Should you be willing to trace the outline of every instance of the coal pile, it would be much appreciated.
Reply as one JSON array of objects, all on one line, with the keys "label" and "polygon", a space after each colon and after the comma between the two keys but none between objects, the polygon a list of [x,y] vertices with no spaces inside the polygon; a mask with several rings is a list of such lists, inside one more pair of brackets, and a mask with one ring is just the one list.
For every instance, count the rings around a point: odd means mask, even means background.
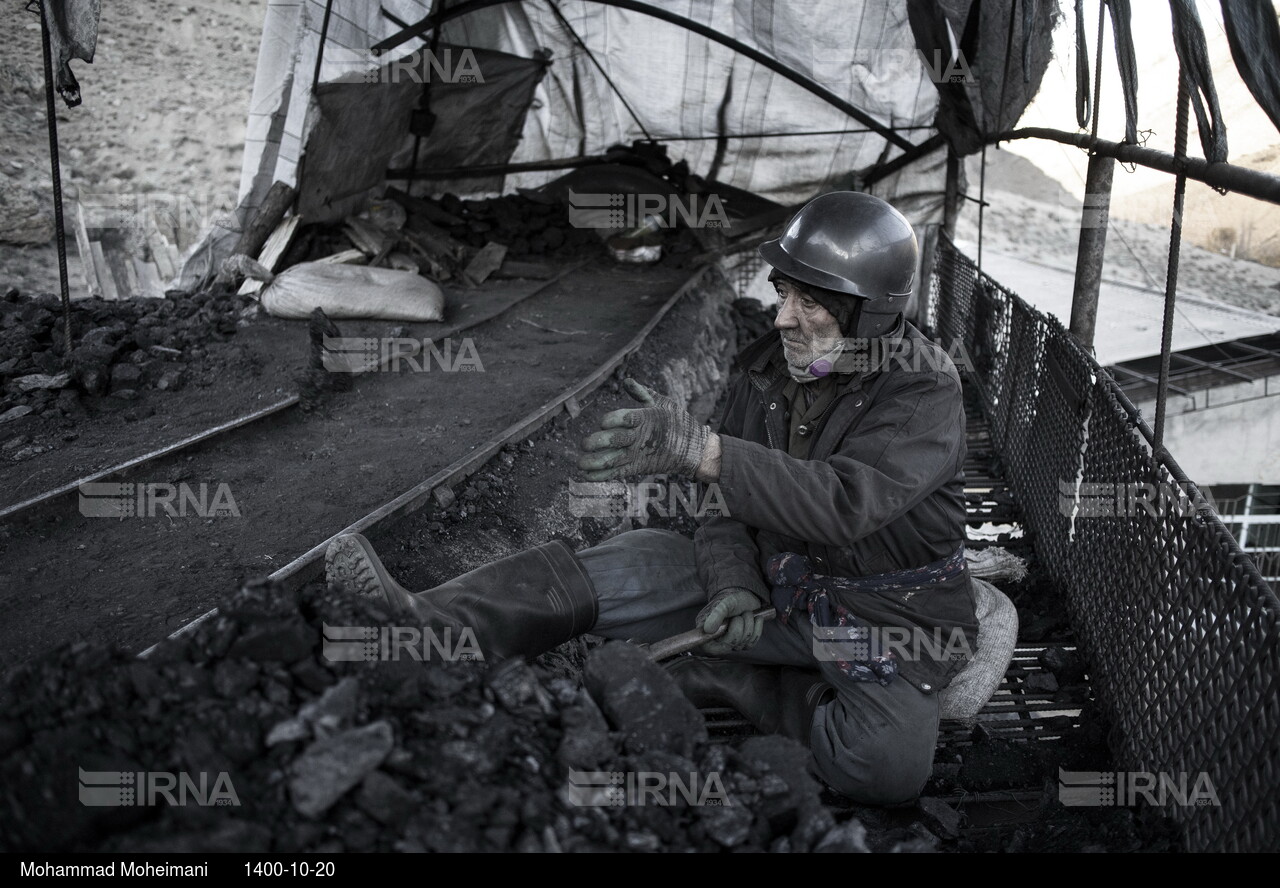
[{"label": "coal pile", "polygon": [[[76,645],[21,669],[7,680],[0,732],[0,843],[5,850],[236,851],[513,850],[850,849],[859,845],[866,830],[820,805],[817,784],[803,771],[804,751],[783,738],[758,738],[737,749],[707,743],[703,720],[661,670],[628,645],[606,645],[587,658],[588,692],[576,681],[515,659],[491,668],[484,663],[401,660],[337,663],[322,655],[323,626],[384,626],[388,615],[344,592],[311,587],[296,595],[261,586],[242,590],[222,601],[219,616],[140,661],[120,651]],[[132,782],[133,804],[94,807],[79,800],[94,772],[148,772]],[[206,781],[185,805],[143,804],[158,772]],[[635,774],[679,778],[670,789],[636,800]],[[603,780],[572,778],[570,771],[603,773]]]},{"label": "coal pile", "polygon": [[[438,281],[466,280],[460,274],[482,249],[501,247],[506,276],[518,277],[537,273],[538,267],[553,260],[557,264],[608,255],[603,240],[596,230],[572,225],[567,204],[547,196],[535,198],[516,193],[480,199],[463,199],[447,193],[436,198],[412,196],[392,187],[379,205],[395,204],[402,210],[381,214],[395,221],[382,221],[383,249],[352,235],[351,222],[304,224],[281,262],[281,269],[301,262],[320,260],[355,248],[363,249],[370,264],[387,264],[393,250],[412,262],[423,275]],[[692,232],[682,228],[664,231],[664,262],[678,264],[698,247]]]},{"label": "coal pile", "polygon": [[463,200],[446,193],[437,201],[424,201],[436,210],[435,216],[450,235],[469,246],[478,248],[490,241],[503,244],[514,257],[535,258],[553,255],[562,257],[597,255],[602,252],[601,241],[592,230],[573,227],[570,223],[567,205],[557,202],[535,201],[519,194],[509,194],[482,200]]},{"label": "coal pile", "polygon": [[[934,799],[893,811],[858,808],[822,790],[806,770],[807,752],[787,738],[757,735],[733,746],[709,736],[705,721],[662,670],[631,645],[573,643],[531,665],[517,659],[498,664],[442,659],[440,646],[425,647],[426,657],[356,661],[325,654],[324,640],[341,627],[385,627],[390,617],[365,600],[315,584],[295,594],[265,585],[247,587],[221,602],[219,615],[141,661],[122,651],[75,644],[12,673],[0,693],[0,849],[11,851],[603,851],[868,851],[997,850],[1014,841],[1022,850],[1177,847],[1170,822],[1144,812],[1063,810],[1047,789],[1032,822],[975,838],[961,830],[962,816]],[[978,740],[958,767],[930,790],[972,792],[1035,779],[1095,756]],[[102,772],[114,773],[125,804],[84,804],[85,793],[102,784]],[[179,793],[176,806],[156,786]]]},{"label": "coal pile", "polygon": [[71,355],[66,360],[61,303],[55,294],[41,294],[28,298],[11,288],[0,303],[0,355],[7,356],[0,363],[0,424],[28,415],[77,418],[99,399],[129,402],[141,400],[149,390],[178,391],[191,382],[194,374],[190,364],[205,357],[209,345],[233,338],[252,298],[208,293],[173,293],[165,298],[105,302],[99,298],[73,301],[71,311]]}]

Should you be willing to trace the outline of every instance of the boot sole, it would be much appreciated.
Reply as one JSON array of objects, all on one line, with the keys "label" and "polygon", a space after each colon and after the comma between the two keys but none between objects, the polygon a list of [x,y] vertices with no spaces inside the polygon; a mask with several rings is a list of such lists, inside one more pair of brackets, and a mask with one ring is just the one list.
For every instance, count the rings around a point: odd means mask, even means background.
[{"label": "boot sole", "polygon": [[328,547],[325,557],[325,572],[327,584],[338,585],[365,598],[381,602],[397,610],[412,610],[410,593],[394,581],[378,557],[371,543],[360,534],[346,534],[335,539]]}]

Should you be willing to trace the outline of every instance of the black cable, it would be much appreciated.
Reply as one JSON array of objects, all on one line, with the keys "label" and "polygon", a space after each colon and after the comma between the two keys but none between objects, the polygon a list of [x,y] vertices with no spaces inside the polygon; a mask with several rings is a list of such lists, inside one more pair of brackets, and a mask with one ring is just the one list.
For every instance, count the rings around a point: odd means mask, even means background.
[{"label": "black cable", "polygon": [[321,72],[321,68],[331,15],[333,0],[326,0],[325,12],[323,18],[313,78],[312,91],[314,93],[318,85]]}]

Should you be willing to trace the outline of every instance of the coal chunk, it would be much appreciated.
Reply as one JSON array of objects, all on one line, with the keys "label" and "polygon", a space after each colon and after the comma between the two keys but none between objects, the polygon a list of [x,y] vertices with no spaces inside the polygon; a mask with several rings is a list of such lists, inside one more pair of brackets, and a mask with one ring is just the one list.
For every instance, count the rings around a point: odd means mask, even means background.
[{"label": "coal chunk", "polygon": [[343,795],[362,781],[386,759],[393,746],[393,733],[389,723],[381,721],[362,727],[349,730],[315,742],[293,763],[289,783],[290,793],[295,809],[306,817],[318,817],[326,811]]},{"label": "coal chunk", "polygon": [[595,650],[587,658],[584,670],[585,686],[614,727],[625,736],[625,745],[629,751],[638,752],[659,749],[690,757],[696,746],[708,739],[704,718],[682,692],[670,675],[638,648],[624,642],[613,642]]}]

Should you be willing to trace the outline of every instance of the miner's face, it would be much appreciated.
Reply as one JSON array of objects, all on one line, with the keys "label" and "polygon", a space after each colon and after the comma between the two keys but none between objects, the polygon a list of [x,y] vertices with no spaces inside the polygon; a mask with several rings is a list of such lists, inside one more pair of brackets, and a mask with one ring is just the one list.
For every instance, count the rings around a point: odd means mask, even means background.
[{"label": "miner's face", "polygon": [[781,335],[785,358],[791,371],[797,374],[803,374],[815,360],[833,350],[842,335],[837,319],[825,308],[792,281],[784,277],[776,276],[771,279],[780,300],[774,325]]}]

